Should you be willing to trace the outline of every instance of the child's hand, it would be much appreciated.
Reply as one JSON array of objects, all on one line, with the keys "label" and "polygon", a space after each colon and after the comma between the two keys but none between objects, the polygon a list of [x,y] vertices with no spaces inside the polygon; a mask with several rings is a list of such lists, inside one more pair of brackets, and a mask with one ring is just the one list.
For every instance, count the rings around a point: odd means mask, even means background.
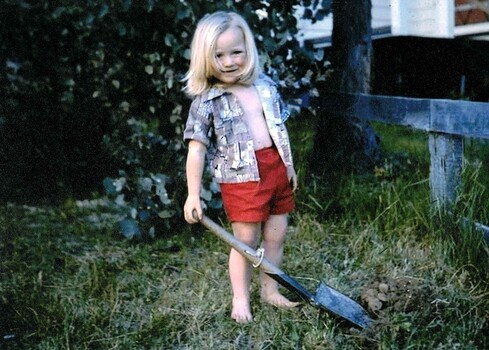
[{"label": "child's hand", "polygon": [[202,206],[201,207],[200,197],[198,196],[188,196],[184,206],[184,215],[185,219],[189,224],[193,224],[197,223],[202,219],[203,215]]},{"label": "child's hand", "polygon": [[297,175],[294,168],[292,167],[288,167],[287,170],[287,174],[289,182],[291,186],[293,192],[295,192],[296,191],[298,186]]}]

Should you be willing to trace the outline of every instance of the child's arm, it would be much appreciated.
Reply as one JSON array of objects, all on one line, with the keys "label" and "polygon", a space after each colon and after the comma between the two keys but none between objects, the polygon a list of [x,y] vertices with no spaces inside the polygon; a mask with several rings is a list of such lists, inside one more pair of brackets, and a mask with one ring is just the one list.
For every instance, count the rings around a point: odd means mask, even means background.
[{"label": "child's arm", "polygon": [[200,220],[203,214],[200,198],[200,194],[203,171],[204,171],[205,157],[207,149],[205,145],[199,141],[191,140],[188,145],[188,152],[186,164],[186,171],[188,192],[188,196],[184,206],[184,215],[187,222],[191,224],[199,222],[193,218],[193,211],[196,210]]}]

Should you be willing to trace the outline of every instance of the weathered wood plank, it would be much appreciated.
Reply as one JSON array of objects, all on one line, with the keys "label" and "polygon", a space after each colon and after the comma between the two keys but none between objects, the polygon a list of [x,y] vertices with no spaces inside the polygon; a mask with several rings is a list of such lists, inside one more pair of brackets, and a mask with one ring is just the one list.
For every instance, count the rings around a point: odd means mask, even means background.
[{"label": "weathered wood plank", "polygon": [[358,100],[354,110],[355,115],[369,120],[373,120],[385,123],[405,126],[428,131],[430,126],[430,112],[431,101],[428,99],[416,99],[400,97],[384,96],[378,96],[362,94],[358,96]]},{"label": "weathered wood plank", "polygon": [[456,199],[462,182],[461,176],[463,164],[463,137],[456,135],[451,135],[440,133],[430,133],[429,138],[429,148],[431,161],[430,178],[430,183],[432,203],[433,208],[437,210],[450,211],[452,206]]},{"label": "weathered wood plank", "polygon": [[481,138],[489,138],[489,103],[452,100],[436,100],[432,100],[431,111],[432,111],[430,131],[440,132],[457,135]]},{"label": "weathered wood plank", "polygon": [[400,97],[359,94],[323,94],[313,102],[314,106],[320,111],[331,113],[345,114],[367,120],[383,122],[383,123],[400,125],[428,131],[430,126],[430,109],[431,103],[429,99],[415,99]]},{"label": "weathered wood plank", "polygon": [[411,127],[429,132],[437,132],[472,137],[489,138],[489,103],[458,100],[432,99],[424,99],[394,96],[386,96],[362,94],[353,95],[339,94],[324,94],[315,101],[315,105],[321,110],[333,113],[345,113],[349,115],[368,120]]}]

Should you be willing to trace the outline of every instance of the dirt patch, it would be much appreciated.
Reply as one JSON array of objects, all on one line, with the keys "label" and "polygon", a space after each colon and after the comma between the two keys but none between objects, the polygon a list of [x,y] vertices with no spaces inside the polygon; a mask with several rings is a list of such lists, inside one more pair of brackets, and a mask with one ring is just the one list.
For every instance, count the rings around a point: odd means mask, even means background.
[{"label": "dirt patch", "polygon": [[374,282],[365,287],[362,292],[361,297],[363,304],[367,306],[369,312],[373,313],[380,317],[383,313],[403,312],[409,312],[414,310],[421,306],[426,304],[426,299],[428,292],[427,288],[419,283],[419,280],[409,277],[399,277],[397,278],[388,278]]}]

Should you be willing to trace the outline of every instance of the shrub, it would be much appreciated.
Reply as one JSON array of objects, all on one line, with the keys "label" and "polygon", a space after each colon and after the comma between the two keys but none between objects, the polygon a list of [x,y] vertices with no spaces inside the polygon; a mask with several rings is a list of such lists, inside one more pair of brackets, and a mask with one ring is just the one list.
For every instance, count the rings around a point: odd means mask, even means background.
[{"label": "shrub", "polygon": [[[84,2],[62,1],[52,2],[44,0],[30,3],[18,0],[4,1],[0,13],[0,32],[4,38],[0,65],[5,69],[1,77],[0,88],[5,97],[0,110],[0,133],[8,137],[0,143],[2,162],[19,176],[0,175],[5,180],[2,191],[12,197],[38,193],[40,198],[68,195],[84,196],[103,182],[107,192],[127,215],[125,232],[128,237],[152,234],[156,227],[151,220],[162,220],[167,228],[181,221],[180,209],[186,187],[184,177],[185,149],[182,138],[182,129],[190,101],[182,92],[181,80],[188,67],[190,41],[197,21],[206,13],[218,10],[235,10],[246,18],[255,33],[264,68],[282,87],[284,97],[297,100],[304,90],[311,89],[314,81],[321,78],[323,64],[301,48],[295,38],[296,22],[292,9],[296,1],[245,2],[224,0],[204,1],[119,1],[95,0]],[[206,180],[203,200],[213,206],[219,203],[211,183]]]}]

